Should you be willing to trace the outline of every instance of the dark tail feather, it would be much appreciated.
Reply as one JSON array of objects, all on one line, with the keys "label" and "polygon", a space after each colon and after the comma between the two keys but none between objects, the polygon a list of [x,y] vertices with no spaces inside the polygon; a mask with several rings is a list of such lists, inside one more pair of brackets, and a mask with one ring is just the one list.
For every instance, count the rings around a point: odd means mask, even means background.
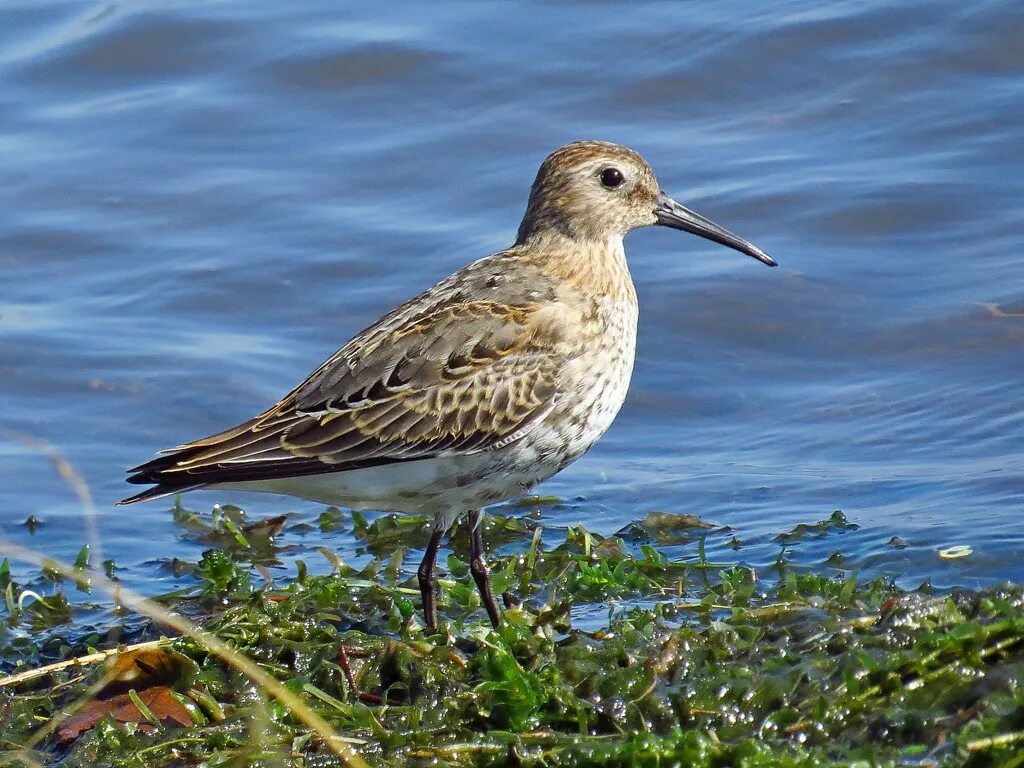
[{"label": "dark tail feather", "polygon": [[171,487],[160,485],[145,490],[139,493],[116,502],[117,506],[132,504],[138,502],[150,500],[170,496],[182,492],[195,489],[202,486],[191,486]]},{"label": "dark tail feather", "polygon": [[125,505],[168,496],[201,487],[205,483],[171,482],[163,475],[164,471],[175,464],[181,457],[181,453],[173,455],[162,456],[129,470],[131,474],[126,481],[133,484],[150,484],[154,486],[139,493],[118,501],[116,505]]}]

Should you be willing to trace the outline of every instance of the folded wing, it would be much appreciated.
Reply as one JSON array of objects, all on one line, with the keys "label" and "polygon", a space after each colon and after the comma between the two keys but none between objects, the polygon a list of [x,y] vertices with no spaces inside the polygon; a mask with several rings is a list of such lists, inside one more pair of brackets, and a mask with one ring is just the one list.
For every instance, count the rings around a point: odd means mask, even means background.
[{"label": "folded wing", "polygon": [[356,469],[453,453],[466,453],[495,449],[521,438],[550,411],[556,399],[556,379],[562,363],[549,311],[532,304],[510,305],[487,300],[434,306],[422,312],[388,315],[340,350],[273,408],[233,429],[176,448],[133,470],[128,482],[156,485],[122,504],[210,484],[243,482]]}]

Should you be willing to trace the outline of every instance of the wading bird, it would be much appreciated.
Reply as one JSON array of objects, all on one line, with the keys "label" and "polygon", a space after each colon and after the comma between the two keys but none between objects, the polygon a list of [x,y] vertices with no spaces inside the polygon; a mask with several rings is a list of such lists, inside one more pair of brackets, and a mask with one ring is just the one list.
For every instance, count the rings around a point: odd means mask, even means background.
[{"label": "wading bird", "polygon": [[585,453],[608,429],[624,401],[633,368],[638,306],[623,247],[623,236],[640,227],[659,225],[689,232],[745,253],[771,267],[776,263],[761,250],[662,193],[652,169],[636,151],[611,143],[583,140],[557,149],[540,166],[515,243],[510,248],[473,262],[381,318],[351,340],[269,410],[231,429],[172,449],[133,470],[128,482],[154,486],[119,503],[125,504],[198,488],[238,489],[281,493],[352,508],[429,514],[435,523],[418,574],[427,628],[436,630],[435,563],[443,534],[463,515],[471,530],[471,571],[492,624],[501,619],[489,582],[481,528],[483,506],[523,494]]}]

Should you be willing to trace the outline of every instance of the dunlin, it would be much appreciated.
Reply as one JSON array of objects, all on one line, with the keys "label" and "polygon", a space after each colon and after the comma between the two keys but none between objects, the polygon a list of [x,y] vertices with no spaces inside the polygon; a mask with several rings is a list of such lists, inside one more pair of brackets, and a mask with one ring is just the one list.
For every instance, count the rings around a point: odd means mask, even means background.
[{"label": "dunlin", "polygon": [[482,537],[481,510],[486,505],[522,494],[584,454],[608,429],[624,401],[633,368],[638,306],[623,247],[623,236],[640,226],[661,225],[697,234],[774,266],[775,262],[760,249],[678,203],[661,191],[652,169],[636,151],[611,143],[584,140],[557,149],[540,166],[514,246],[472,263],[392,311],[357,335],[269,410],[231,429],[172,449],[133,470],[128,482],[155,486],[120,502],[125,504],[198,488],[239,489],[281,493],[353,508],[428,514],[435,522],[418,574],[426,627],[436,629],[434,566],[443,534],[464,514],[471,530],[471,571],[492,624],[498,626],[500,615],[490,587]]}]

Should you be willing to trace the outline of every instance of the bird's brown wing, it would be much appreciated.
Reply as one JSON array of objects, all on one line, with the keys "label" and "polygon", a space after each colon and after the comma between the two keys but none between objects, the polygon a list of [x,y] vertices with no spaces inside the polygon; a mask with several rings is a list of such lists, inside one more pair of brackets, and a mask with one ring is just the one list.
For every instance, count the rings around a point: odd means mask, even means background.
[{"label": "bird's brown wing", "polygon": [[517,440],[552,408],[556,395],[556,376],[564,361],[558,350],[559,318],[552,316],[552,307],[526,303],[513,305],[490,301],[446,302],[414,313],[409,306],[380,320],[335,354],[275,406],[254,419],[225,432],[172,449],[162,456],[133,470],[129,482],[158,484],[140,498],[209,484],[251,481],[346,470],[432,457],[446,452],[463,453],[497,448]]}]

